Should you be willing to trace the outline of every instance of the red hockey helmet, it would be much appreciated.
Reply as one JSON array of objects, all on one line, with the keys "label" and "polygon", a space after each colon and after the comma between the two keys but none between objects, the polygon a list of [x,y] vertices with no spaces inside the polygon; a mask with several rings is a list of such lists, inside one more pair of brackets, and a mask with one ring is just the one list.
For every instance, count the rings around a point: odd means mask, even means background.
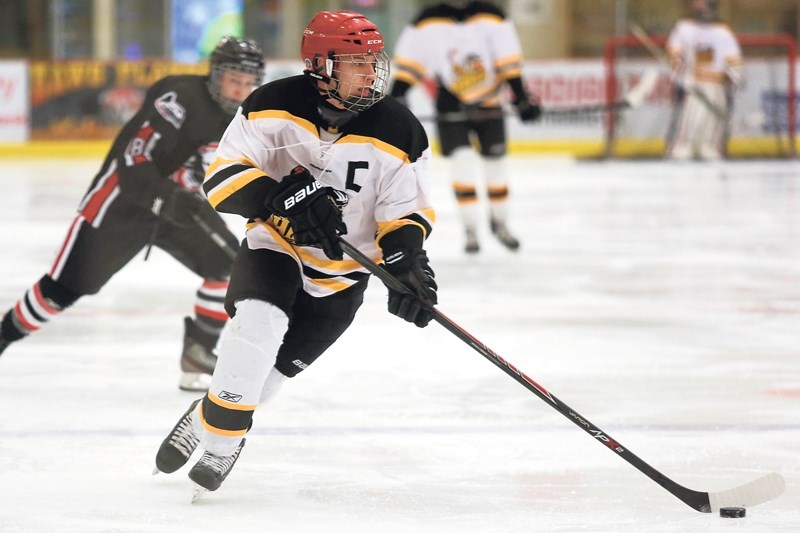
[{"label": "red hockey helmet", "polygon": [[[360,111],[366,109],[381,99],[386,93],[389,74],[389,60],[384,50],[384,40],[376,25],[364,16],[354,11],[340,11],[332,12],[324,11],[316,14],[304,30],[301,45],[301,57],[304,63],[305,71],[314,80],[323,82],[329,89],[320,89],[323,95],[342,103],[347,110]],[[341,74],[346,63],[354,64],[354,60],[362,62],[367,59],[373,67],[374,74],[368,95],[343,97],[341,93],[348,93],[341,85],[343,81]]]}]

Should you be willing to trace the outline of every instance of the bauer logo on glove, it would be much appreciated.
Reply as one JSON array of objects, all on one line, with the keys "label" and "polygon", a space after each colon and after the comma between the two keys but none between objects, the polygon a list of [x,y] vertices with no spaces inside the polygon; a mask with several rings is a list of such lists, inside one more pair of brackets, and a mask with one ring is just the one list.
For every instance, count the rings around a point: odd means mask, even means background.
[{"label": "bauer logo on glove", "polygon": [[[293,195],[285,198],[283,204],[284,210],[289,210],[297,204],[308,198],[313,196],[316,191],[324,187],[318,180],[308,180],[311,181],[298,190],[294,191]],[[310,178],[310,174],[305,167],[298,165],[291,171],[290,175],[284,178],[284,180],[295,178],[292,181],[304,180]]]},{"label": "bauer logo on glove", "polygon": [[307,168],[298,165],[269,191],[265,199],[265,206],[272,211],[273,224],[281,233],[287,241],[300,246],[308,246],[321,248],[329,259],[341,260],[343,256],[341,248],[337,240],[339,235],[347,234],[347,229],[342,219],[342,210],[346,202],[346,193],[335,194],[333,188],[324,186],[311,175]]}]

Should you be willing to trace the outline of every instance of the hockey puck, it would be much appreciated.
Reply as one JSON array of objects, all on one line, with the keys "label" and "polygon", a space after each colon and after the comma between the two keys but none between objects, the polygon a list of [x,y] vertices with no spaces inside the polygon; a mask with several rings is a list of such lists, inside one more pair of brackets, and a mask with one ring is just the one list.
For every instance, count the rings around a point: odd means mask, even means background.
[{"label": "hockey puck", "polygon": [[744,507],[722,507],[719,511],[720,517],[731,518],[740,518],[745,517],[746,511]]}]

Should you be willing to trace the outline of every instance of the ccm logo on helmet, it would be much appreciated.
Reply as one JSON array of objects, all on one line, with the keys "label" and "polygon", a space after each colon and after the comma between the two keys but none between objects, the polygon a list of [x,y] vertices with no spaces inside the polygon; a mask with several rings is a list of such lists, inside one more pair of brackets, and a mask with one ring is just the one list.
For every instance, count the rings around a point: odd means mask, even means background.
[{"label": "ccm logo on helmet", "polygon": [[376,39],[378,40],[367,40],[367,44],[369,45],[374,44],[382,44],[382,40],[380,39]]},{"label": "ccm logo on helmet", "polygon": [[313,183],[296,192],[293,196],[286,198],[284,202],[284,209],[288,210],[305,199],[310,196],[316,191],[322,188],[322,184],[318,181],[315,180]]}]

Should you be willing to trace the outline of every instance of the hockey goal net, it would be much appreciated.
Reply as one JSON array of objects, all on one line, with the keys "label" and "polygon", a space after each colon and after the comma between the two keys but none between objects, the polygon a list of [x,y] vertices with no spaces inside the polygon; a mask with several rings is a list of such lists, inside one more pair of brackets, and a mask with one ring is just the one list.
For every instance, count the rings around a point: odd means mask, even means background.
[{"label": "hockey goal net", "polygon": [[[761,157],[794,157],[796,153],[795,135],[797,118],[795,86],[796,54],[796,41],[788,35],[739,34],[737,38],[741,47],[744,61],[743,83],[734,91],[732,112],[728,122],[729,135],[726,145],[728,156],[732,158]],[[631,35],[610,38],[605,47],[606,99],[609,104],[621,100],[648,71],[659,70],[658,82],[641,105],[614,113],[607,113],[605,119],[605,154],[610,157],[629,158],[662,156],[672,113],[673,86],[668,67],[661,58],[656,57],[652,44],[664,51],[666,36],[651,36],[651,50],[637,37]]]}]

